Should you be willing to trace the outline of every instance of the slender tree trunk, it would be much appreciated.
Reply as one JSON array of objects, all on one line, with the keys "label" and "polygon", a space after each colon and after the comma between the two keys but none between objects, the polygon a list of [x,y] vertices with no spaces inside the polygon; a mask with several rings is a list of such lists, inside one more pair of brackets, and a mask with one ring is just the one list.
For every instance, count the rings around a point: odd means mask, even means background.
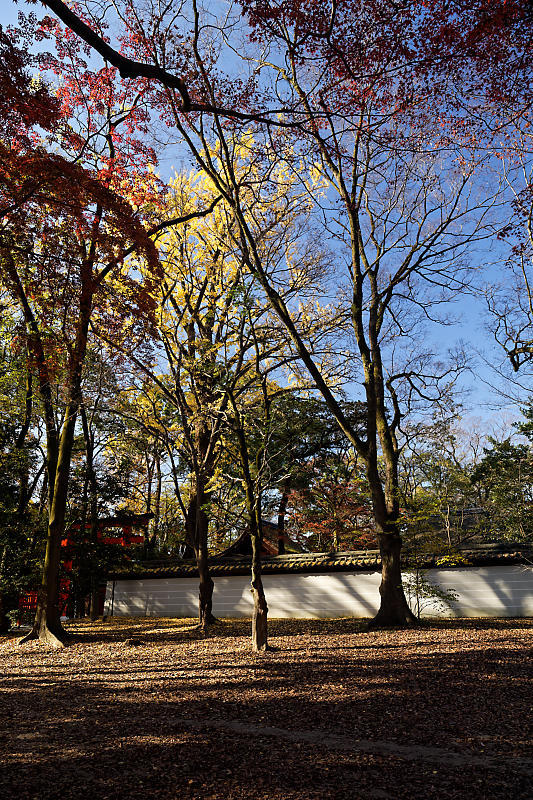
[{"label": "slender tree trunk", "polygon": [[146,503],[145,507],[146,513],[151,513],[152,497],[152,492],[153,470],[154,466],[150,460],[150,456],[148,452],[146,452],[147,478],[147,488]]},{"label": "slender tree trunk", "polygon": [[75,618],[79,619],[85,617],[85,596],[78,586],[76,588],[74,602],[74,614]]},{"label": "slender tree trunk", "polygon": [[[4,602],[2,593],[0,590],[0,633],[6,633],[9,629],[9,621],[6,615]],[[2,552],[2,556],[0,560],[0,580],[4,572],[6,560],[7,560],[7,545],[5,545]]]},{"label": "slender tree trunk", "polygon": [[[88,502],[90,523],[89,540],[92,550],[92,562],[90,566],[90,621],[95,621],[98,616],[98,586],[99,576],[97,572],[98,518],[98,486],[94,464],[94,438],[91,431],[83,402],[80,406],[80,412],[86,448],[86,469],[89,494]],[[83,537],[85,534],[85,520],[83,520]]]},{"label": "slender tree trunk", "polygon": [[159,452],[156,457],[156,489],[154,501],[154,516],[152,525],[151,542],[151,546],[155,549],[159,536],[159,532],[161,512],[162,473],[161,472],[161,460]]},{"label": "slender tree trunk", "polygon": [[[40,515],[44,513],[47,505],[48,491],[48,470],[45,462],[45,468],[43,474],[43,478],[40,493],[38,511]],[[30,551],[32,554],[34,549],[36,541],[35,542],[35,536],[32,541],[32,547]]]},{"label": "slender tree trunk", "polygon": [[217,620],[212,612],[212,599],[214,584],[209,572],[207,540],[209,519],[202,506],[206,500],[204,491],[202,478],[197,479],[197,490],[191,497],[187,513],[186,527],[188,540],[193,543],[197,563],[199,578],[199,617],[198,626],[205,631],[210,625],[216,624]]},{"label": "slender tree trunk", "polygon": [[27,457],[24,451],[25,441],[30,428],[33,408],[33,393],[32,376],[29,364],[29,352],[26,372],[25,417],[15,443],[15,448],[19,454],[19,496],[17,506],[17,515],[20,519],[24,516],[29,499],[29,466]]},{"label": "slender tree trunk", "polygon": [[91,521],[89,537],[93,550],[93,554],[94,560],[91,566],[90,589],[91,593],[90,616],[91,621],[95,621],[98,617],[99,610],[98,607],[98,595],[99,575],[97,567],[98,528],[98,514],[97,491],[96,477],[93,470],[94,485],[91,481],[90,521]]},{"label": "slender tree trunk", "polygon": [[[252,647],[255,652],[263,652],[268,650],[268,609],[262,581],[261,568],[262,525],[261,518],[261,491],[255,486],[251,473],[249,456],[245,433],[237,406],[232,396],[231,400],[236,419],[236,427],[235,431],[238,440],[242,471],[245,487],[246,504],[249,520],[249,526],[252,545],[251,588],[254,605],[252,616]],[[262,456],[259,452],[258,459]]]},{"label": "slender tree trunk", "polygon": [[99,595],[98,588],[98,582],[94,573],[91,576],[91,584],[90,607],[90,617],[91,621],[96,621],[98,617],[99,613],[98,604]]},{"label": "slender tree trunk", "polygon": [[154,554],[158,542],[161,516],[161,499],[162,485],[161,460],[159,452],[155,457],[155,494],[150,496],[153,498],[153,518],[146,529],[145,536],[145,555]]},{"label": "slender tree trunk", "polygon": [[279,504],[277,521],[278,531],[278,554],[281,555],[285,553],[285,519],[290,490],[290,480],[287,480],[283,486],[282,496]]},{"label": "slender tree trunk", "polygon": [[268,608],[262,582],[261,567],[261,535],[256,531],[252,538],[252,556],[251,579],[251,588],[254,605],[252,617],[252,647],[254,651],[259,652],[268,650],[267,625]]},{"label": "slender tree trunk", "polygon": [[87,529],[87,520],[89,512],[89,471],[87,463],[86,465],[83,486],[80,515],[79,516],[80,520],[77,535],[72,531],[73,536],[77,538],[74,543],[73,554],[72,573],[77,572],[78,583],[77,592],[81,599],[81,610],[77,617],[81,618],[85,617],[86,604],[88,593],[88,588],[85,579],[85,573],[88,568],[90,572],[90,555],[85,550],[85,544]]},{"label": "slender tree trunk", "polygon": [[9,621],[6,615],[5,610],[2,592],[0,592],[0,633],[6,633],[9,629]]}]

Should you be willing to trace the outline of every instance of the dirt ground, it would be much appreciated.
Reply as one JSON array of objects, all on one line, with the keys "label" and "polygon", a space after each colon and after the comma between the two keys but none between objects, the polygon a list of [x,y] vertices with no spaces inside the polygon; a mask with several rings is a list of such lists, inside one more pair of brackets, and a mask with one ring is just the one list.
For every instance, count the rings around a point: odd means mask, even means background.
[{"label": "dirt ground", "polygon": [[207,800],[294,800],[397,798],[484,800],[494,798],[515,800],[533,797],[532,721],[533,717],[533,620],[460,620],[430,624],[420,630],[367,632],[358,620],[271,620],[270,629],[271,652],[259,655],[250,652],[248,620],[223,621],[206,637],[195,630],[193,620],[145,619],[69,623],[74,643],[60,651],[33,643],[19,648],[14,638],[0,637],[1,698],[0,703],[0,796],[4,799],[62,800],[100,798]]}]

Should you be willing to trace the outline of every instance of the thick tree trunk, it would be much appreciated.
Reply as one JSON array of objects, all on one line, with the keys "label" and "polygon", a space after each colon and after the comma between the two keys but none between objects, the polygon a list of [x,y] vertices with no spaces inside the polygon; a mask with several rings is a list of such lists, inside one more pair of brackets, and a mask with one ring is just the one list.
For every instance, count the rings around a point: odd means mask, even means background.
[{"label": "thick tree trunk", "polygon": [[215,624],[217,621],[212,612],[212,599],[214,583],[210,575],[207,559],[207,552],[203,549],[198,553],[197,560],[200,583],[199,584],[199,626],[202,630],[206,630],[209,626]]},{"label": "thick tree trunk", "polygon": [[402,541],[399,533],[380,533],[379,538],[379,543],[382,565],[382,575],[380,587],[380,607],[375,617],[371,620],[370,627],[413,626],[418,625],[418,620],[409,607],[403,589],[401,571],[401,551]]},{"label": "thick tree trunk", "polygon": [[68,635],[61,625],[59,603],[59,575],[61,539],[63,535],[65,518],[71,457],[77,411],[79,406],[79,400],[75,400],[67,405],[64,427],[61,433],[54,487],[51,503],[45,555],[41,586],[38,592],[36,615],[32,631],[21,640],[21,644],[31,639],[39,639],[60,648],[68,641]]},{"label": "thick tree trunk", "polygon": [[36,614],[32,630],[19,642],[22,644],[32,639],[38,639],[57,647],[62,647],[68,641],[68,636],[61,625],[59,603],[59,574],[60,552],[60,539],[61,531],[58,531],[58,526],[51,523],[49,526],[41,585],[38,592]]},{"label": "thick tree trunk", "polygon": [[[369,448],[366,467],[369,485],[372,493],[373,513],[376,525],[376,534],[378,538],[382,567],[382,572],[380,588],[380,607],[376,615],[370,622],[370,627],[417,626],[418,621],[410,609],[403,591],[401,569],[401,556],[402,540],[400,534],[398,520],[399,514],[397,468],[397,453],[391,448],[383,447],[386,475],[385,487],[383,487],[378,466],[377,450],[375,446],[375,438],[368,437],[373,446]],[[385,433],[382,438],[386,440]]]},{"label": "thick tree trunk", "polygon": [[63,525],[52,515],[48,528],[47,539],[41,586],[38,591],[37,600],[37,609],[33,627],[30,633],[21,640],[21,644],[32,639],[39,639],[60,648],[68,641],[68,636],[61,625],[59,603],[59,574],[61,537],[63,530]]}]

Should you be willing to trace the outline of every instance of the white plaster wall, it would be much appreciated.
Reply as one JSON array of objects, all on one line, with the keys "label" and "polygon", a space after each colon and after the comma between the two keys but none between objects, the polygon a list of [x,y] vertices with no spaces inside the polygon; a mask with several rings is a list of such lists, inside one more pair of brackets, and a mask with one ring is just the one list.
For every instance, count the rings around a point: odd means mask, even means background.
[{"label": "white plaster wall", "polygon": [[[312,618],[348,616],[359,617],[373,616],[378,609],[380,573],[345,573],[339,572],[323,574],[276,574],[263,576],[270,617]],[[533,567],[514,565],[513,566],[436,570],[426,573],[425,577],[447,589],[454,589],[460,598],[439,616],[533,616]],[[161,578],[157,579],[123,580],[115,582],[113,613],[118,616],[153,616],[192,617],[197,614],[198,578]],[[246,617],[251,615],[252,603],[248,576],[214,577],[213,613],[220,617]],[[106,613],[111,614],[112,582],[108,582],[106,597]],[[435,610],[429,606],[424,609],[424,615],[435,615]]]},{"label": "white plaster wall", "polygon": [[533,567],[525,565],[512,565],[499,567],[485,567],[428,571],[425,577],[445,589],[453,589],[459,596],[457,602],[452,602],[447,613],[442,613],[441,616],[475,617],[524,617],[533,616]]}]

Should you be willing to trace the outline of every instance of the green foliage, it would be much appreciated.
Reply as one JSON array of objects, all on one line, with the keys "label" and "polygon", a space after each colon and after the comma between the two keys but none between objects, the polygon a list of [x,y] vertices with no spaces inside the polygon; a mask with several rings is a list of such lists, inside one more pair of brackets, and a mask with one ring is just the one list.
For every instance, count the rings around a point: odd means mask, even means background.
[{"label": "green foliage", "polygon": [[484,457],[474,470],[471,478],[473,485],[478,488],[487,516],[486,531],[492,537],[507,539],[513,541],[523,541],[530,540],[533,534],[533,452],[530,444],[513,444],[509,438],[499,441],[489,438],[490,448],[484,448]]},{"label": "green foliage", "polygon": [[448,611],[451,603],[458,600],[458,593],[451,589],[445,589],[438,584],[427,579],[428,570],[414,568],[406,570],[403,574],[403,585],[407,600],[413,612],[420,619],[423,611],[431,610],[434,614],[444,613]]},{"label": "green foliage", "polygon": [[27,403],[28,360],[23,341],[19,339],[17,321],[6,306],[0,320],[0,587],[5,613],[16,612],[19,594],[36,586],[46,527],[45,519],[39,509],[39,505],[32,500],[32,493],[37,488],[43,456],[40,450],[38,419],[33,412],[32,405]]},{"label": "green foliage", "polygon": [[471,481],[472,464],[467,450],[460,442],[460,417],[458,409],[435,411],[430,425],[425,425],[402,457],[400,464],[400,502],[403,509],[403,526],[408,544],[416,550],[437,553],[452,551],[478,533],[478,515],[471,513],[479,504],[477,493]]}]

